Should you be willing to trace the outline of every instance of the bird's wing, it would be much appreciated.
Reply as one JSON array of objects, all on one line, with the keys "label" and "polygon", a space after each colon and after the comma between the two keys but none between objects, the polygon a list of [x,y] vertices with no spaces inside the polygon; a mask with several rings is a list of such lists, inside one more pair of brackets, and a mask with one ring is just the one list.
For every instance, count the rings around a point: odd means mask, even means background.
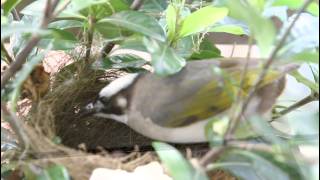
[{"label": "bird's wing", "polygon": [[[178,127],[187,126],[191,124],[208,118],[216,115],[230,108],[239,85],[241,75],[242,65],[237,61],[231,61],[222,64],[215,61],[208,61],[206,62],[196,61],[190,63],[180,72],[172,76],[166,77],[161,77],[151,74],[144,74],[136,83],[131,102],[131,110],[135,111],[140,111],[144,117],[149,118],[156,124],[167,127]],[[246,90],[251,86],[257,77],[257,63],[250,65],[250,66],[244,86]],[[272,81],[276,77],[276,73],[269,73],[266,79],[265,84]],[[223,70],[221,74],[214,71],[215,67],[221,67]]]}]

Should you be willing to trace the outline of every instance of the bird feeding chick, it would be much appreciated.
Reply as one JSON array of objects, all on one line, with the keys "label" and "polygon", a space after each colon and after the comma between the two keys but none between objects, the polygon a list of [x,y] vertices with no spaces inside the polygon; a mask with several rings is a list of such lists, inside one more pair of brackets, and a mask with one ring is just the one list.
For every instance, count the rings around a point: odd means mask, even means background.
[{"label": "bird feeding chick", "polygon": [[[239,89],[242,71],[246,63],[245,59],[216,59],[212,60],[191,61],[179,72],[171,76],[161,77],[151,73],[137,74],[129,74],[115,80],[101,90],[96,100],[86,106],[85,111],[86,116],[92,115],[110,120],[111,119],[125,124],[137,132],[152,139],[175,143],[195,143],[208,141],[205,134],[205,127],[209,120],[213,117],[217,119],[226,115],[233,105],[234,95],[240,90],[247,94],[250,88],[254,85],[256,80],[261,72],[260,65],[261,60],[249,60],[247,73],[243,83],[243,88]],[[297,68],[297,66],[287,65],[282,65],[271,69],[264,78],[255,95],[254,101],[243,115],[249,116],[256,114],[262,115],[270,111],[277,98],[281,93],[285,84],[285,74]],[[215,68],[220,68],[224,74],[218,74],[213,70]]]}]

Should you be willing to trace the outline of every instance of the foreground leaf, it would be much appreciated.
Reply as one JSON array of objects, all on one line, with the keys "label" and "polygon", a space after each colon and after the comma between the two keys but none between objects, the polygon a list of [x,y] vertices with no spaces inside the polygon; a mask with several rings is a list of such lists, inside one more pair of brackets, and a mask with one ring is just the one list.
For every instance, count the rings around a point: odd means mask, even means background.
[{"label": "foreground leaf", "polygon": [[173,147],[167,144],[159,142],[153,142],[152,145],[154,149],[155,149],[157,154],[160,158],[164,165],[168,170],[173,179],[178,180],[206,180],[208,179],[204,172],[198,169],[194,169],[190,163],[183,157],[179,151],[178,151]]},{"label": "foreground leaf", "polygon": [[180,37],[184,37],[193,34],[200,32],[204,30],[215,23],[216,22],[224,18],[228,13],[228,9],[226,8],[220,8],[211,6],[207,6],[207,7],[202,8],[194,12],[190,15],[185,18],[182,24],[182,26],[179,35]]},{"label": "foreground leaf", "polygon": [[175,52],[169,45],[149,39],[144,39],[144,43],[150,54],[151,54],[152,60],[151,62],[156,74],[162,76],[172,75],[173,74],[178,72],[184,67],[186,63],[185,59],[177,55]]},{"label": "foreground leaf", "polygon": [[157,20],[152,17],[139,12],[131,11],[124,11],[117,13],[110,17],[102,19],[97,23],[105,22],[136,32],[153,38],[158,40],[163,41],[165,40],[165,36],[164,31],[157,21]]}]

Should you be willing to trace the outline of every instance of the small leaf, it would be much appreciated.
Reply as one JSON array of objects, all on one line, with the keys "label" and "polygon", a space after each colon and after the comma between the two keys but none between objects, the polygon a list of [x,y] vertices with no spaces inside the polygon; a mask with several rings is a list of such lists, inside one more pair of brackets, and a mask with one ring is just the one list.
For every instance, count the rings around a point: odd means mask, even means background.
[{"label": "small leaf", "polygon": [[319,84],[315,82],[313,82],[305,77],[298,71],[295,71],[289,74],[292,75],[298,82],[303,84],[309,88],[314,92],[320,93],[319,92]]},{"label": "small leaf", "polygon": [[[275,0],[272,5],[275,6],[286,6],[290,8],[288,9],[296,10],[300,8],[304,3],[306,1],[302,0]],[[316,2],[312,2],[307,8],[307,11],[312,14],[316,16],[319,16],[319,6]]]},{"label": "small leaf", "polygon": [[106,58],[101,61],[97,61],[95,62],[97,63],[93,64],[94,68],[99,69],[106,69],[113,68],[117,69],[130,68],[140,68],[148,62],[144,60],[144,59],[138,56],[131,54],[118,54],[120,55],[115,55]]},{"label": "small leaf", "polygon": [[213,58],[222,57],[221,54],[220,50],[211,43],[208,39],[205,39],[201,42],[199,51],[193,53],[189,59],[190,60],[197,60]]},{"label": "small leaf", "polygon": [[217,25],[219,26],[215,26],[210,29],[209,32],[221,32],[237,35],[244,35],[245,33],[245,32],[242,27],[234,25]]},{"label": "small leaf", "polygon": [[210,6],[209,6],[202,8],[194,12],[190,15],[185,18],[182,24],[182,26],[179,35],[180,37],[184,37],[193,34],[200,32],[211,26],[218,21],[224,18],[228,13],[228,9],[222,7],[222,8]]},{"label": "small leaf", "polygon": [[7,0],[0,6],[2,6],[4,14],[5,15],[9,14],[12,10],[17,5],[22,1],[20,0]]},{"label": "small leaf", "polygon": [[64,166],[60,165],[55,165],[50,167],[44,170],[48,171],[47,172],[51,180],[70,180],[70,178],[69,174],[67,170]]},{"label": "small leaf", "polygon": [[162,76],[164,76],[171,75],[178,72],[185,66],[186,62],[182,57],[178,56],[172,48],[166,44],[150,39],[151,40],[145,39],[144,38],[144,43],[150,54],[151,54],[152,60],[151,62],[156,74]]},{"label": "small leaf", "polygon": [[176,31],[177,15],[177,14],[176,10],[174,6],[170,4],[167,8],[166,12],[166,16],[167,32],[168,30],[167,34],[169,35],[167,35],[169,40],[172,41],[175,35]]},{"label": "small leaf", "polygon": [[155,149],[157,154],[160,158],[164,165],[168,170],[173,179],[180,180],[206,180],[208,179],[205,173],[199,169],[194,169],[190,163],[183,157],[179,151],[178,151],[173,147],[167,144],[159,142],[153,142],[152,145],[154,149]]},{"label": "small leaf", "polygon": [[123,11],[110,16],[112,17],[105,18],[99,21],[98,23],[106,22],[132,31],[151,37],[158,40],[163,41],[165,40],[165,36],[164,32],[162,28],[157,21],[157,20],[150,16],[144,14],[140,12],[132,11]]}]

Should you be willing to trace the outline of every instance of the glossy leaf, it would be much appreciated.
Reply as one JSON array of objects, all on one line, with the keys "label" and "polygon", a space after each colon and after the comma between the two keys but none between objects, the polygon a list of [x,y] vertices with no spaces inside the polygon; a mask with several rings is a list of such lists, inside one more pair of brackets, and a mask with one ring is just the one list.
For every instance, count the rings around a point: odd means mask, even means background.
[{"label": "glossy leaf", "polygon": [[15,6],[19,4],[22,0],[5,0],[3,4],[1,3],[2,8],[3,8],[4,15],[6,15],[10,13]]},{"label": "glossy leaf", "polygon": [[167,8],[168,3],[167,1],[159,0],[161,1],[157,0],[149,0],[145,1],[140,9],[140,11],[147,13],[154,14],[158,14],[162,12]]},{"label": "glossy leaf", "polygon": [[218,21],[224,18],[228,13],[228,9],[223,7],[219,8],[220,7],[207,6],[196,11],[191,14],[184,19],[179,35],[180,37],[184,37],[190,35],[200,32],[211,26]]},{"label": "glossy leaf", "polygon": [[106,58],[101,61],[97,61],[93,66],[97,69],[106,69],[113,68],[117,69],[130,68],[140,68],[148,62],[144,60],[144,59],[138,56],[131,54],[118,54],[120,55],[115,55]]},{"label": "glossy leaf", "polygon": [[105,22],[136,32],[153,38],[158,40],[163,41],[165,40],[165,36],[164,32],[162,28],[157,21],[157,20],[150,16],[144,14],[140,12],[130,11],[123,11],[110,16],[112,17],[105,18],[99,21],[99,23]]},{"label": "glossy leaf", "polygon": [[147,48],[144,46],[143,41],[143,37],[139,35],[134,35],[129,37],[128,37],[121,42],[120,43],[120,47],[118,48],[125,49],[130,49],[134,50],[147,52]]},{"label": "glossy leaf", "polygon": [[266,159],[262,158],[262,157],[248,151],[239,151],[234,150],[225,154],[222,159],[219,160],[223,163],[217,168],[221,168],[230,172],[237,177],[244,180],[275,180],[273,179],[282,180],[290,180],[289,175],[280,168],[270,162]]},{"label": "glossy leaf", "polygon": [[101,34],[103,38],[108,39],[112,39],[123,38],[129,35],[130,33],[125,29],[119,27],[110,23],[104,22],[98,22],[95,26],[95,30]]},{"label": "glossy leaf", "polygon": [[190,163],[183,157],[179,151],[178,151],[173,147],[167,144],[159,142],[153,142],[152,145],[154,149],[155,149],[157,154],[160,158],[164,165],[168,170],[173,179],[182,180],[206,180],[209,178],[199,169],[194,169]]},{"label": "glossy leaf", "polygon": [[150,39],[144,39],[144,43],[146,47],[151,55],[152,59],[151,63],[157,75],[164,76],[171,75],[178,72],[184,67],[186,63],[185,59],[177,55],[174,50],[171,47],[166,44]]}]

